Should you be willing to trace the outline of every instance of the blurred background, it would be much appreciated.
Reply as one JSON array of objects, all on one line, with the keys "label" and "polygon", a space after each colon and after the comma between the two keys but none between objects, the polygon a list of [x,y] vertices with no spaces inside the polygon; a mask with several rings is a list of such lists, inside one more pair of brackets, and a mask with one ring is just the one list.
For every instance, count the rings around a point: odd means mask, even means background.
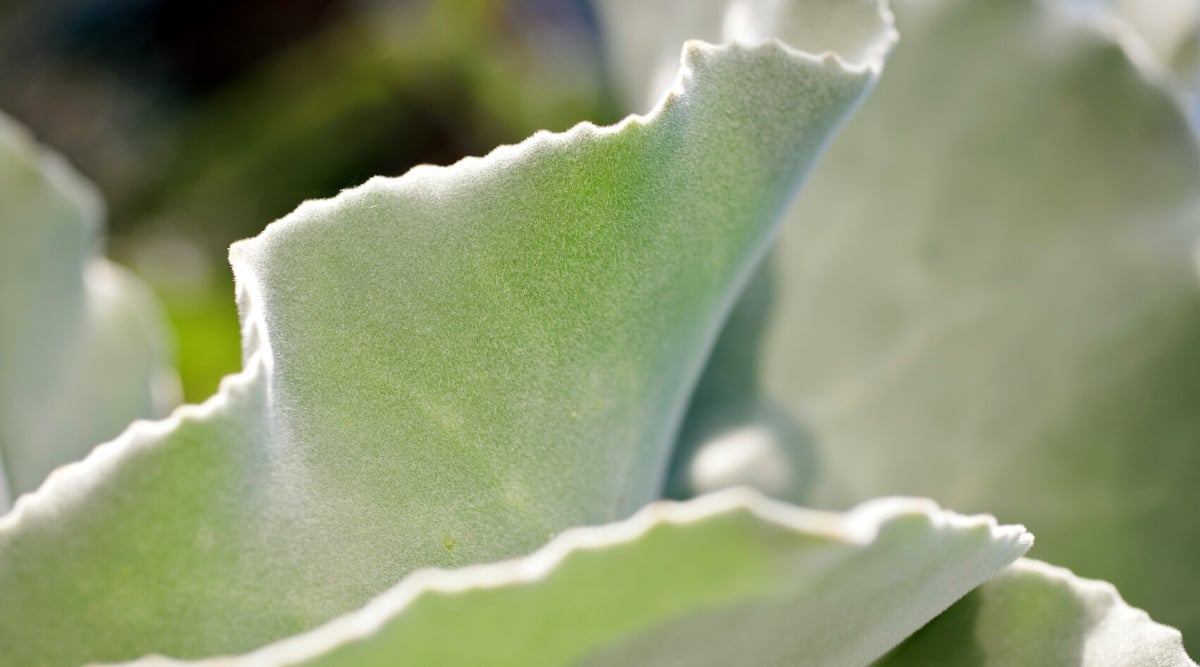
[{"label": "blurred background", "polygon": [[563,130],[584,119],[609,124],[620,116],[602,69],[594,17],[585,0],[222,0],[200,3],[161,0],[34,0],[0,3],[0,107],[30,128],[40,141],[61,153],[98,186],[109,204],[107,255],[143,276],[159,295],[172,325],[186,402],[200,402],[214,392],[221,377],[241,368],[232,278],[226,258],[229,243],[255,234],[306,199],[329,197],[374,175],[399,175],[419,163],[445,164],[520,140],[539,129]]}]

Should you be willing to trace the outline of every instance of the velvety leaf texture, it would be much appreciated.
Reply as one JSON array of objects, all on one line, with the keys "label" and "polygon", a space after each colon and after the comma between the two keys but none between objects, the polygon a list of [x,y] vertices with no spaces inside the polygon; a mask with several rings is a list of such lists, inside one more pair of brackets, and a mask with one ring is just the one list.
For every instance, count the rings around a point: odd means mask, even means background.
[{"label": "velvety leaf texture", "polygon": [[[688,44],[677,84],[648,117],[633,117],[610,129],[583,124],[562,135],[539,133],[521,144],[445,168],[419,167],[400,179],[376,179],[327,201],[311,202],[231,250],[243,327],[245,368],[204,405],[181,408],[167,421],[138,424],[20,501],[0,523],[0,642],[14,662],[26,665],[130,660],[152,652],[187,658],[247,651],[352,611],[417,568],[458,566],[527,554],[566,528],[621,519],[658,496],[676,425],[716,329],[803,175],[830,136],[873,84],[882,63],[874,57],[850,64],[833,55],[814,58],[772,41],[759,46]],[[891,39],[888,23],[877,13],[871,23],[883,45]]]},{"label": "velvety leaf texture", "polygon": [[[715,494],[683,504],[655,503],[622,523],[569,530],[537,553],[523,559],[450,571],[421,571],[360,610],[303,635],[237,658],[200,663],[230,667],[440,665],[521,665],[525,667],[659,665],[701,666],[799,664],[815,667],[854,667],[868,664],[986,578],[1015,560],[1033,540],[1020,526],[998,527],[991,517],[965,517],[941,510],[928,501],[897,499],[874,500],[844,515],[802,510],[741,490]],[[136,663],[141,667],[179,665],[173,661],[152,658]]]},{"label": "velvety leaf texture", "polygon": [[162,315],[149,290],[132,275],[97,255],[104,211],[95,190],[61,159],[36,146],[30,136],[7,116],[0,115],[0,231],[5,237],[0,246],[0,406],[0,513],[7,509],[15,496],[34,490],[55,467],[84,457],[94,445],[116,436],[134,419],[164,415],[177,401],[177,381],[167,362],[170,352]]},{"label": "velvety leaf texture", "polygon": [[1184,652],[1179,631],[1152,621],[1145,611],[1128,606],[1109,583],[1078,578],[1069,571],[1034,560],[1022,559],[962,599],[878,663],[876,667],[914,667],[935,664],[946,667],[1004,667],[1017,664],[1023,667],[1196,667]]},{"label": "velvety leaf texture", "polygon": [[[1200,154],[1175,99],[1144,77],[1110,36],[1040,1],[900,1],[894,5],[902,37],[879,89],[838,139],[798,200],[758,289],[731,323],[691,408],[673,490],[682,495],[753,481],[790,500],[834,509],[886,493],[929,496],[950,507],[1025,522],[1039,538],[1038,556],[1087,576],[1111,580],[1131,602],[1183,630],[1185,642],[1200,636],[1200,526],[1193,509],[1200,504],[1200,409],[1200,290],[1195,261],[1200,205]],[[795,464],[790,478],[762,478],[761,455]]]}]

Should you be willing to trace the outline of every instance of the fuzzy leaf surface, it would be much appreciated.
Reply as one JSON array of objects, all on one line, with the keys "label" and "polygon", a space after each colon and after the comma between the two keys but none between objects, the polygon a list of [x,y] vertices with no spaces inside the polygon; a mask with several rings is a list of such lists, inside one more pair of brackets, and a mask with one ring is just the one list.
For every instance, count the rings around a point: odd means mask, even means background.
[{"label": "fuzzy leaf surface", "polygon": [[1024,521],[1040,538],[1038,556],[1116,585],[1129,600],[1191,636],[1200,636],[1200,571],[1195,567],[1200,531],[1193,510],[1200,502],[1194,471],[1200,469],[1200,294],[1194,250],[1200,225],[1200,154],[1173,97],[1144,77],[1108,35],[1032,1],[901,1],[894,4],[902,37],[880,87],[822,162],[791,214],[755,298],[744,303],[719,346],[687,420],[674,488],[680,495],[753,479],[717,475],[705,447],[716,444],[751,477],[763,466],[735,457],[739,441],[793,467],[790,479],[769,478],[773,494],[831,509],[883,494],[927,495],[948,506]]},{"label": "fuzzy leaf surface", "polygon": [[[816,667],[855,667],[870,663],[978,584],[1016,559],[1033,541],[1020,526],[998,526],[989,516],[963,517],[918,499],[877,499],[842,515],[798,509],[744,490],[732,490],[683,503],[659,502],[621,523],[569,530],[537,553],[517,560],[450,571],[420,571],[361,610],[300,636],[233,659],[200,663],[212,667],[443,665],[522,665],[527,667],[653,665],[801,664]],[[139,660],[139,667],[181,665],[169,660]]]},{"label": "fuzzy leaf surface", "polygon": [[[24,665],[130,660],[151,652],[189,658],[248,651],[356,609],[418,568],[459,566],[527,554],[564,529],[620,519],[658,496],[676,426],[718,325],[800,181],[830,136],[872,86],[882,62],[808,56],[773,41],[759,46],[689,44],[677,86],[652,113],[606,129],[583,124],[562,135],[539,133],[523,143],[445,168],[420,167],[398,179],[376,179],[327,201],[310,202],[231,251],[242,320],[245,368],[204,405],[183,408],[165,422],[138,424],[25,499],[0,525],[0,641]],[[876,15],[881,40],[890,38],[886,21]]]},{"label": "fuzzy leaf surface", "polygon": [[1001,667],[1011,665],[1030,667],[1196,667],[1184,651],[1179,630],[1154,622],[1146,612],[1129,606],[1109,583],[1079,578],[1069,571],[1034,560],[1021,559],[966,596],[876,664],[876,667],[902,667],[935,664],[947,667]]}]

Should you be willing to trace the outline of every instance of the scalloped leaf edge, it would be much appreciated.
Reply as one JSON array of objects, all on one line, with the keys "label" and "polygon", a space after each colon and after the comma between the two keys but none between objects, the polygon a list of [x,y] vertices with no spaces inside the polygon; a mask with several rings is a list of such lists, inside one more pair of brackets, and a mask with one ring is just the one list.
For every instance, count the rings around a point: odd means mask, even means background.
[{"label": "scalloped leaf edge", "polygon": [[564,531],[536,552],[520,558],[454,569],[420,569],[358,610],[331,621],[308,632],[284,639],[242,656],[225,656],[186,662],[161,656],[150,656],[125,664],[131,667],[161,667],[198,664],[208,667],[274,666],[301,664],[348,644],[369,637],[426,595],[449,595],[524,585],[544,580],[573,555],[632,543],[658,526],[695,524],[731,512],[745,511],[764,522],[786,530],[820,536],[863,547],[874,542],[882,527],[897,519],[916,516],[927,517],[932,527],[959,530],[988,530],[988,540],[1008,545],[1018,554],[1031,548],[1034,538],[1022,525],[1000,525],[992,515],[961,515],[944,509],[930,499],[891,497],[868,501],[843,514],[798,507],[771,499],[747,487],[737,487],[683,502],[665,500],[652,503],[624,521],[598,526],[576,527]]}]

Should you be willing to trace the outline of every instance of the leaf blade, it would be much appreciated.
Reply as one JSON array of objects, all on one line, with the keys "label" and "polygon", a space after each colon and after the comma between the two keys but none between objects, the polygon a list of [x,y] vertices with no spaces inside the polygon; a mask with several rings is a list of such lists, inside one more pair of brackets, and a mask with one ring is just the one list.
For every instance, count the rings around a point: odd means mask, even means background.
[{"label": "leaf blade", "polygon": [[[874,81],[880,62],[849,66],[834,56],[814,58],[774,42],[759,47],[690,45],[680,87],[651,115],[606,130],[583,125],[562,136],[545,134],[449,168],[420,168],[397,180],[377,179],[327,202],[312,202],[230,253],[238,280],[246,369],[203,406],[184,408],[162,423],[137,425],[79,465],[66,469],[0,521],[0,643],[16,645],[21,660],[66,663],[125,660],[153,651],[188,657],[243,651],[301,631],[358,606],[417,567],[461,565],[526,553],[565,527],[611,520],[656,495],[671,433],[718,318],[811,160]],[[60,642],[68,634],[91,642]]]},{"label": "leaf blade", "polygon": [[0,485],[0,511],[6,510],[15,496],[34,490],[55,467],[82,458],[95,444],[114,437],[133,419],[163,415],[177,401],[165,320],[150,291],[132,275],[96,255],[103,224],[103,207],[96,189],[63,160],[40,147],[15,121],[0,113],[0,223],[6,236],[0,260],[0,309],[7,314],[0,325],[0,473],[6,478]]},{"label": "leaf blade", "polygon": [[[715,361],[715,375],[702,381],[685,433],[692,448],[740,426],[758,428],[771,455],[808,466],[775,491],[791,500],[833,509],[881,493],[928,495],[947,505],[1023,520],[1040,538],[1040,557],[1113,582],[1130,600],[1191,635],[1200,633],[1200,612],[1189,601],[1200,587],[1188,545],[1200,544],[1200,529],[1186,508],[1195,505],[1200,423],[1193,398],[1200,393],[1200,298],[1194,261],[1200,170],[1195,140],[1173,98],[1144,76],[1110,37],[1033,2],[894,2],[903,34],[881,86],[818,168],[783,231],[767,281],[774,281],[770,308],[743,313],[742,335],[718,344],[717,358],[745,357],[744,345],[758,346],[759,354],[734,378]],[[684,454],[676,471],[677,493],[685,496],[694,459]]]},{"label": "leaf blade", "polygon": [[1024,557],[961,600],[878,663],[877,667],[929,664],[931,659],[948,667],[959,665],[1027,665],[1031,667],[1192,667],[1196,664],[1184,652],[1180,631],[1154,622],[1144,611],[1130,607],[1109,583],[1079,578],[1067,570]]},{"label": "leaf blade", "polygon": [[[681,503],[655,503],[622,523],[571,530],[529,558],[457,570],[420,572],[360,610],[309,633],[218,664],[229,665],[276,665],[513,664],[536,666],[658,664],[727,665],[732,660],[760,664],[865,665],[952,602],[1025,551],[1033,540],[1020,526],[997,526],[990,517],[964,517],[915,499],[879,499],[841,515],[799,509],[736,490]],[[145,666],[179,664],[151,658],[136,663]]]}]

